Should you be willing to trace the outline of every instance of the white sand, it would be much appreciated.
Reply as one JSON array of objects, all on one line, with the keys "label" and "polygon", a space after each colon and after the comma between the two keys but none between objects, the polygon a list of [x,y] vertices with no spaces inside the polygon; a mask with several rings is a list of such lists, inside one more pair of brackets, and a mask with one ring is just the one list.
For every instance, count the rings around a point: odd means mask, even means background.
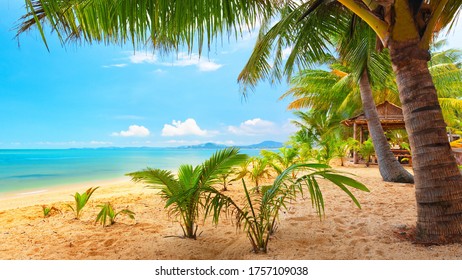
[{"label": "white sand", "polygon": [[[462,245],[428,246],[415,245],[398,234],[416,223],[416,212],[413,185],[382,182],[376,165],[369,168],[360,167],[337,168],[358,175],[357,179],[365,184],[370,189],[371,193],[354,192],[362,205],[362,209],[356,208],[347,195],[331,184],[323,183],[323,189],[326,205],[326,216],[321,222],[313,209],[309,199],[300,199],[282,214],[276,234],[271,237],[268,254],[254,254],[245,233],[236,229],[231,219],[225,219],[215,228],[208,219],[198,230],[202,233],[196,241],[174,237],[182,234],[179,224],[169,218],[163,202],[154,191],[128,181],[106,182],[95,193],[85,209],[81,220],[75,220],[72,213],[64,204],[73,202],[72,193],[85,191],[90,185],[74,186],[32,194],[20,195],[16,194],[0,200],[0,259],[185,259],[374,259],[462,259]],[[94,225],[94,220],[99,209],[95,206],[110,201],[116,209],[129,208],[137,214],[135,222],[123,216],[114,225],[104,228],[100,225]],[[63,212],[43,219],[41,204],[52,205]],[[232,185],[228,193],[234,196],[242,196],[242,185]]]}]

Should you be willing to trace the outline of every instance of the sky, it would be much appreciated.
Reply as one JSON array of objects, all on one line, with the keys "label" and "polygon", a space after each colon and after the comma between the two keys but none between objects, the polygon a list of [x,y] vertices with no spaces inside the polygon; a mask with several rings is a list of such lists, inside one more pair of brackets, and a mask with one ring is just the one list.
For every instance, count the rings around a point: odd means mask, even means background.
[{"label": "sky", "polygon": [[[201,57],[195,53],[189,54],[181,52],[177,55],[163,57],[149,51],[135,51],[129,46],[108,46],[100,44],[62,46],[55,34],[46,34],[50,50],[47,50],[38,32],[34,31],[24,34],[17,41],[14,28],[18,19],[25,12],[22,0],[0,0],[0,7],[0,113],[0,149],[106,147],[137,147],[141,146],[162,147],[189,145],[210,142],[229,145],[244,145],[269,140],[285,142],[296,129],[291,123],[294,115],[286,109],[289,100],[280,101],[279,97],[289,88],[286,83],[271,85],[267,82],[261,82],[247,99],[243,99],[237,80],[238,75],[249,57],[255,42],[256,32],[247,34],[236,42],[219,43]],[[449,46],[462,48],[462,23],[449,36]]]}]

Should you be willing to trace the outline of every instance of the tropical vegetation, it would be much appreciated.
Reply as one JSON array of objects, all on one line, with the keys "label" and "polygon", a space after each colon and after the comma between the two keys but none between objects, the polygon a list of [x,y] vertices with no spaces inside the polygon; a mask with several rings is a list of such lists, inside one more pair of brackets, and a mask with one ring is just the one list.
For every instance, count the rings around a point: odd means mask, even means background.
[{"label": "tropical vegetation", "polygon": [[146,183],[146,187],[160,190],[160,195],[165,201],[165,208],[169,208],[169,214],[178,220],[183,231],[184,237],[197,239],[198,219],[202,216],[201,207],[204,200],[204,194],[211,189],[215,190],[213,186],[220,183],[222,174],[229,172],[233,167],[246,161],[247,155],[239,153],[239,148],[226,148],[215,153],[207,160],[203,163],[194,167],[191,165],[181,165],[176,176],[170,171],[166,170],[147,168],[143,170],[126,174],[135,182],[141,182]]},{"label": "tropical vegetation", "polygon": [[232,181],[239,181],[244,178],[248,178],[255,184],[255,189],[258,193],[260,191],[261,183],[264,179],[270,179],[272,175],[268,168],[270,164],[269,159],[264,157],[251,157],[246,161],[239,165],[235,171],[236,176]]},{"label": "tropical vegetation", "polygon": [[[342,0],[334,1],[312,0],[304,2],[296,1],[244,1],[240,0],[220,1],[139,1],[134,5],[133,1],[77,0],[25,0],[28,9],[18,29],[20,34],[35,25],[46,43],[45,34],[42,23],[47,22],[63,41],[74,41],[99,42],[122,44],[130,40],[135,47],[145,46],[147,41],[155,49],[166,51],[172,50],[176,51],[185,44],[190,52],[196,47],[201,53],[204,46],[210,48],[211,42],[221,34],[236,36],[247,28],[251,29],[261,22],[260,35],[256,47],[239,79],[245,87],[254,85],[262,79],[279,80],[292,74],[298,68],[305,68],[324,61],[336,42],[330,40],[341,30],[345,30],[342,26],[361,19],[371,27],[377,36],[377,49],[388,48],[398,88],[413,158],[417,205],[417,241],[425,243],[442,243],[462,240],[462,196],[458,195],[462,184],[462,178],[447,139],[446,127],[434,84],[428,66],[430,45],[436,34],[446,27],[450,27],[460,11],[462,0],[439,0],[417,1],[402,0],[368,1]],[[291,50],[288,58],[284,61],[282,53]],[[358,68],[358,73],[365,74],[364,69]],[[273,15],[278,18],[275,25]]]},{"label": "tropical vegetation", "polygon": [[[305,68],[323,60],[330,49],[336,42],[329,39],[335,37],[344,24],[361,19],[374,30],[378,49],[388,48],[390,55],[392,67],[395,74],[412,153],[418,211],[416,240],[425,243],[442,243],[460,241],[462,237],[462,210],[459,210],[462,200],[458,190],[462,187],[462,177],[448,143],[446,128],[435,88],[428,66],[430,58],[429,51],[432,40],[444,27],[450,27],[460,10],[462,2],[458,0],[407,1],[409,0],[357,2],[353,0],[321,1],[314,0],[286,6],[281,14],[281,18],[275,25],[269,20],[262,27],[259,39],[253,53],[240,77],[241,82],[252,85],[265,78],[273,80],[292,74],[296,67]],[[282,61],[282,52],[291,47],[291,52],[286,61]],[[447,208],[454,209],[455,212],[448,213]],[[361,75],[363,69],[356,69]]]},{"label": "tropical vegetation", "polygon": [[[260,194],[250,192],[243,180],[242,182],[246,199],[244,204],[238,204],[232,198],[214,190],[210,190],[205,204],[207,209],[206,213],[210,213],[213,217],[213,221],[217,224],[220,217],[222,209],[229,211],[235,215],[237,221],[236,226],[243,226],[244,231],[246,231],[254,252],[257,253],[261,252],[266,253],[270,235],[273,233],[281,210],[286,208],[288,203],[295,200],[298,195],[309,194],[313,206],[316,210],[320,218],[324,215],[325,204],[321,189],[319,184],[318,179],[322,178],[331,182],[337,186],[347,194],[360,209],[360,204],[349,188],[349,187],[368,192],[369,190],[361,183],[331,169],[328,165],[320,164],[301,163],[292,165],[276,177],[273,183],[269,186]],[[296,171],[300,171],[304,174],[294,180],[291,175]]]}]

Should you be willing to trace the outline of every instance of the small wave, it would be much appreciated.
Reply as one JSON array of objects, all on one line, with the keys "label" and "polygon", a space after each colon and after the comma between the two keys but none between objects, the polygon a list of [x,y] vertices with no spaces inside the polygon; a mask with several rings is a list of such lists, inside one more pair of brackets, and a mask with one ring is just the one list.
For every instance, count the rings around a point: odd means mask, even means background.
[{"label": "small wave", "polygon": [[46,192],[49,190],[45,189],[44,190],[40,190],[27,192],[18,193],[17,196],[22,196],[33,195]]}]

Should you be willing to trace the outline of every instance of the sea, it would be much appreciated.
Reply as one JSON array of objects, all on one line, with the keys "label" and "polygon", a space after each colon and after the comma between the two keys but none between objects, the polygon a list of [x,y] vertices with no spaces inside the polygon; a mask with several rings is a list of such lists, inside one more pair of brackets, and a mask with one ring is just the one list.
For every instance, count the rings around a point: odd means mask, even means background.
[{"label": "sea", "polygon": [[[170,170],[175,172],[180,165],[185,164],[198,165],[211,156],[217,150],[211,149],[152,148],[102,148],[98,149],[16,149],[0,150],[0,194],[22,191],[36,191],[75,184],[124,178],[127,173],[141,170],[147,167]],[[241,149],[241,153],[251,156],[259,155],[260,149]]]}]

